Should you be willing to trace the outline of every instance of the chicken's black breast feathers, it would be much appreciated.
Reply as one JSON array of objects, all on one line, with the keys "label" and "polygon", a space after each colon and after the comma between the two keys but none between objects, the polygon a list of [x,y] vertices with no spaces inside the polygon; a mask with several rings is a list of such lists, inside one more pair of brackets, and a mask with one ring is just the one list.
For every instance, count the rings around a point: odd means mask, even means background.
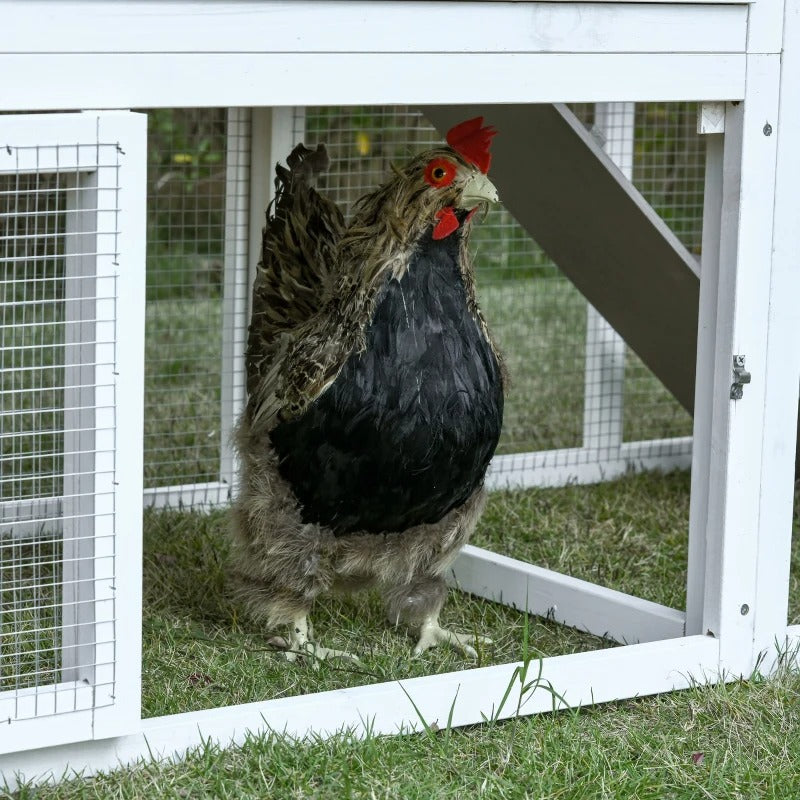
[{"label": "chicken's black breast feathers", "polygon": [[367,325],[364,351],[352,353],[333,384],[299,418],[277,425],[270,438],[279,456],[280,472],[297,494],[304,520],[328,525],[335,533],[400,531],[418,524],[436,522],[464,501],[480,486],[499,438],[504,401],[499,366],[488,342],[469,310],[467,294],[459,268],[460,238],[453,236],[435,242],[430,228],[420,241],[401,280],[388,278],[379,293],[373,317]]}]

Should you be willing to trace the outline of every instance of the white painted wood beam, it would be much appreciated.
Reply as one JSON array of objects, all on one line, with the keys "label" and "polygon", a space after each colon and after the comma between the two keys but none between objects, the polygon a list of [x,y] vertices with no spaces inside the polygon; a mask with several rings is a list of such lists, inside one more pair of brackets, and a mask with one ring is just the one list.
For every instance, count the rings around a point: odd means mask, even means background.
[{"label": "white painted wood beam", "polygon": [[[400,53],[256,53],[72,54],[0,54],[0,73],[15,76],[0,92],[0,110],[15,111],[78,108],[111,108],[403,104],[563,102],[580,101],[690,101],[701,97],[713,99],[739,98],[744,92],[745,56],[739,53]],[[440,76],[458,76],[446,81]]]},{"label": "white painted wood beam", "polygon": [[682,637],[684,632],[684,613],[674,609],[480,548],[467,545],[453,565],[450,580],[451,585],[477,596],[550,619],[608,639],[629,644]]},{"label": "white painted wood beam", "polygon": [[343,0],[288,2],[213,0],[158,0],[114,0],[103,2],[92,0],[1,0],[0,11],[4,32],[2,50],[9,53],[131,53],[135,55],[177,53],[398,53],[464,52],[471,53],[589,52],[742,53],[745,49],[748,13],[746,5],[720,5],[628,4],[585,2],[556,3],[540,2],[490,4],[479,2],[355,2]]}]

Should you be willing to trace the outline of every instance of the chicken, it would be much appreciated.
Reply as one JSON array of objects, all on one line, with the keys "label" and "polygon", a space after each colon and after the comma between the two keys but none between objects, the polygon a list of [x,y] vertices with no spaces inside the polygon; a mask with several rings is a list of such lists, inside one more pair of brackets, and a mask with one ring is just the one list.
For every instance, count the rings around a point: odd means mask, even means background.
[{"label": "chicken", "polygon": [[316,598],[329,592],[379,586],[390,623],[407,625],[417,636],[414,655],[446,642],[475,659],[474,637],[442,629],[437,620],[446,596],[445,573],[474,529],[484,504],[483,478],[500,436],[505,376],[501,358],[477,303],[467,240],[475,212],[498,199],[487,174],[490,163],[489,143],[495,131],[478,118],[459,124],[447,134],[447,144],[417,156],[373,192],[361,198],[348,225],[337,206],[314,189],[315,177],[329,167],[325,147],[295,146],[284,167],[276,165],[276,196],[263,233],[262,257],[255,280],[246,359],[248,400],[235,435],[240,461],[239,491],[232,514],[232,585],[236,600],[253,618],[269,627],[288,625],[287,658],[321,659],[352,655],[315,643],[308,618]]}]

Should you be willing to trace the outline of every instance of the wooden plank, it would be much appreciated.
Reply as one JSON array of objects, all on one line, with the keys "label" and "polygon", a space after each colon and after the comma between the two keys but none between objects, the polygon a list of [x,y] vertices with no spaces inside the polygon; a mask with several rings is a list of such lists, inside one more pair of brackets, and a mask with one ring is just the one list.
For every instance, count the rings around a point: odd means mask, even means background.
[{"label": "wooden plank", "polygon": [[[744,91],[745,57],[741,54],[649,53],[589,54],[545,53],[418,53],[268,54],[258,52],[250,54],[211,53],[30,55],[0,54],[0,73],[15,76],[0,92],[0,110],[12,111],[75,108],[112,108],[321,105],[563,102],[580,101],[674,101],[740,98]],[[443,75],[458,76],[453,80],[436,79]]]},{"label": "wooden plank", "polygon": [[243,2],[212,0],[187,2],[138,0],[107,2],[54,2],[4,0],[0,5],[4,31],[2,51],[10,53],[209,53],[486,52],[490,53],[559,52],[695,52],[744,53],[748,15],[746,6],[722,5],[627,4],[576,2],[556,4],[545,2],[489,4],[477,2]]},{"label": "wooden plank", "polygon": [[618,458],[597,460],[596,451],[586,448],[572,448],[495,456],[490,464],[485,484],[489,490],[516,489],[535,487],[557,487],[575,484],[579,485],[602,482],[631,473],[657,470],[666,471],[689,468],[692,456],[692,437],[677,437],[668,439],[623,443]]},{"label": "wooden plank", "polygon": [[252,147],[250,133],[251,126],[250,109],[229,107],[226,112],[225,217],[223,282],[222,339],[220,406],[220,481],[234,487],[238,471],[238,465],[232,442],[234,427],[245,401],[245,349],[249,318],[249,301],[251,289],[250,264],[254,256],[250,249],[251,217],[249,186]]},{"label": "wooden plank", "polygon": [[209,482],[205,483],[186,484],[163,487],[152,487],[143,490],[143,507],[148,508],[209,508],[219,506],[227,506],[231,499],[231,486],[224,482]]},{"label": "wooden plank", "polygon": [[574,707],[674,690],[719,680],[716,670],[719,643],[709,637],[698,636],[547,658],[531,664],[527,679],[539,678],[535,691],[521,698],[515,673],[518,664],[501,665],[220,708],[143,720],[140,733],[113,739],[24,752],[0,757],[0,773],[12,786],[20,780],[55,780],[68,770],[88,775],[147,759],[181,760],[189,748],[201,747],[209,741],[225,746],[241,744],[249,735],[279,731],[292,738],[327,737],[345,728],[354,736],[395,734],[401,730],[420,730],[422,726],[411,702],[412,698],[426,721],[444,728],[451,713],[453,727],[478,723],[496,714],[503,694],[511,683],[511,697],[498,716],[502,718],[550,712],[555,708]]},{"label": "wooden plank", "polygon": [[114,643],[103,648],[109,655],[104,660],[100,651],[96,677],[105,684],[95,688],[95,710],[92,734],[96,738],[136,731],[141,712],[141,686],[142,522],[144,405],[145,276],[147,119],[144,114],[121,112],[90,116],[99,138],[117,143],[119,150],[119,168],[102,168],[100,178],[103,187],[103,170],[109,174],[105,183],[119,188],[105,196],[116,203],[116,251],[112,248],[105,264],[98,262],[99,275],[111,274],[116,282],[114,316],[116,325],[115,360],[109,382],[113,379],[114,410],[100,410],[115,415],[116,424],[113,484],[107,498],[114,501],[108,517],[109,532],[108,543],[113,545],[113,571],[103,585],[96,587],[96,597],[101,598],[101,588],[111,600],[95,613],[98,621],[107,620],[103,630],[111,632],[104,637]]},{"label": "wooden plank", "polygon": [[697,262],[624,176],[570,111],[563,106],[538,105],[470,106],[425,107],[424,114],[443,132],[458,121],[482,114],[501,131],[494,141],[491,175],[507,208],[688,411],[693,408],[699,286]]},{"label": "wooden plank", "polygon": [[[720,638],[720,668],[738,675],[749,675],[759,660],[755,642],[779,633],[774,620],[755,614],[761,580],[782,580],[781,570],[776,567],[772,575],[759,575],[760,555],[779,543],[781,532],[761,528],[760,509],[764,456],[769,354],[768,337],[770,322],[770,276],[772,259],[777,137],[773,134],[778,118],[780,71],[780,55],[752,55],[748,57],[747,95],[744,103],[727,108],[724,158],[719,280],[717,307],[708,513],[704,615],[702,629]],[[746,355],[746,368],[753,376],[739,400],[731,396],[734,354]],[[778,626],[785,626],[785,613]]]},{"label": "wooden plank", "polygon": [[799,455],[792,429],[798,420],[795,414],[800,376],[800,269],[797,256],[800,251],[800,233],[797,210],[800,205],[800,151],[797,147],[796,136],[800,123],[800,0],[786,0],[784,41],[793,45],[786,47],[781,63],[780,110],[772,136],[777,136],[777,162],[775,176],[775,199],[766,373],[765,417],[760,482],[759,554],[754,612],[756,616],[755,650],[768,652],[768,660],[776,661],[779,654],[775,649],[775,629],[786,621],[788,607],[794,492],[793,468]]},{"label": "wooden plank", "polygon": [[[700,295],[698,338],[691,480],[686,612],[686,634],[702,633],[706,566],[706,532],[708,520],[708,503],[712,441],[711,435],[714,385],[713,374],[716,340],[716,328],[721,218],[723,195],[723,164],[724,134],[706,135],[706,152]],[[739,133],[734,129],[730,135],[735,137]]]},{"label": "wooden plank", "polygon": [[683,636],[685,615],[674,609],[480,548],[467,545],[451,568],[450,584],[474,595],[556,621],[602,637],[627,644],[662,640]]}]

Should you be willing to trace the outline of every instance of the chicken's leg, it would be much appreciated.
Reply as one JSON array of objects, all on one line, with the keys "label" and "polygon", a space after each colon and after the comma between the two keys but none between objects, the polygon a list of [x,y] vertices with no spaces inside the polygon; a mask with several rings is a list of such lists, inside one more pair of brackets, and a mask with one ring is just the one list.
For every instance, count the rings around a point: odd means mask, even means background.
[{"label": "chicken's leg", "polygon": [[456,648],[470,658],[477,659],[477,652],[470,642],[478,642],[489,645],[493,642],[487,637],[452,632],[440,627],[438,619],[447,591],[444,579],[438,576],[419,576],[410,583],[388,589],[384,594],[388,617],[391,623],[396,625],[402,622],[419,631],[419,638],[412,652],[413,658],[440,644],[447,644]]},{"label": "chicken's leg", "polygon": [[315,669],[319,668],[319,662],[332,658],[344,658],[360,664],[358,657],[346,651],[328,648],[319,645],[313,641],[311,628],[307,615],[303,614],[295,619],[291,624],[288,645],[285,655],[288,662],[295,662],[299,656],[304,657],[310,657],[312,665]]},{"label": "chicken's leg", "polygon": [[438,624],[438,613],[427,618],[420,627],[420,636],[412,652],[412,656],[416,657],[428,650],[440,644],[447,644],[459,650],[471,659],[476,660],[478,656],[477,652],[470,642],[479,642],[485,645],[491,645],[492,641],[489,637],[478,635],[457,633],[443,628]]}]

